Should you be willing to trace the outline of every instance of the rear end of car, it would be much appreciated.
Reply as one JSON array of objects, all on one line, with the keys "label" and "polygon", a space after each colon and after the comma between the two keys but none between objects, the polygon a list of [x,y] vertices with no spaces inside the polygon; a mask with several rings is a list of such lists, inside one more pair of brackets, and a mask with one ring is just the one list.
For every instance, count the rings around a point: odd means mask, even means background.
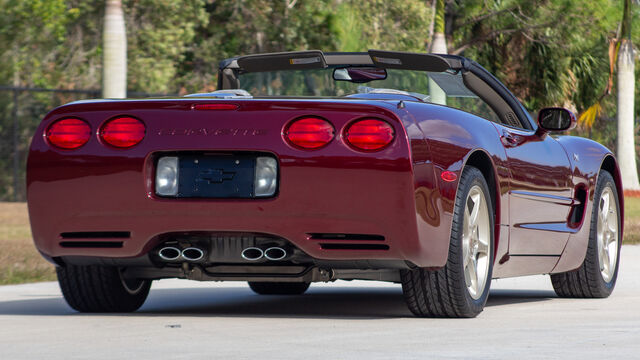
[{"label": "rear end of car", "polygon": [[[97,101],[75,103],[56,109],[46,116],[33,138],[28,163],[28,202],[34,240],[41,254],[59,264],[128,264],[152,278],[183,276],[201,279],[249,279],[241,276],[247,265],[276,266],[298,265],[302,272],[323,263],[329,268],[377,268],[406,266],[405,261],[423,263],[425,250],[420,248],[416,227],[411,158],[404,125],[386,102],[307,100],[225,100],[184,98],[179,100]],[[267,272],[272,275],[278,268],[261,269]]]},{"label": "rear end of car", "polygon": [[[304,294],[311,282],[358,279],[401,283],[410,311],[419,316],[477,316],[486,301],[491,275],[490,265],[478,278],[474,259],[484,259],[480,264],[493,264],[492,219],[486,205],[490,189],[480,171],[459,173],[469,141],[462,145],[450,142],[459,128],[447,123],[464,113],[445,110],[443,93],[462,108],[483,113],[482,102],[465,84],[465,71],[480,71],[460,57],[373,50],[361,53],[327,53],[311,51],[247,55],[221,61],[216,92],[190,95],[180,99],[102,100],[73,103],[54,110],[44,118],[33,139],[28,162],[27,191],[34,241],[43,255],[56,264],[59,283],[68,305],[84,312],[134,311],[144,303],[153,279],[170,278],[222,281],[246,281],[256,294]],[[483,210],[482,231],[461,231],[461,224],[472,225],[469,208]],[[435,128],[423,128],[425,119],[434,119]],[[464,234],[483,234],[483,248],[478,237]],[[432,143],[446,144],[434,151]],[[453,161],[441,165],[443,157]]]}]

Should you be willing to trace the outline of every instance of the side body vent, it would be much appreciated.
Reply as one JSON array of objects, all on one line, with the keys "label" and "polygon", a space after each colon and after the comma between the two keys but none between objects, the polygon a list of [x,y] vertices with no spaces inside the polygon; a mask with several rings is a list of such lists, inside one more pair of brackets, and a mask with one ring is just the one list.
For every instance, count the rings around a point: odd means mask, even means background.
[{"label": "side body vent", "polygon": [[568,220],[568,224],[570,228],[579,228],[583,221],[585,216],[585,212],[588,193],[586,186],[579,186],[575,191],[573,204],[571,210]]},{"label": "side body vent", "polygon": [[62,240],[59,245],[64,248],[122,248],[124,244],[124,240],[130,238],[131,234],[127,231],[99,231],[95,232],[64,232],[59,234]]},{"label": "side body vent", "polygon": [[326,250],[372,250],[376,251],[383,250],[389,250],[389,246],[385,242],[385,237],[381,235],[367,234],[326,233],[309,233],[309,240],[318,242],[321,249]]}]

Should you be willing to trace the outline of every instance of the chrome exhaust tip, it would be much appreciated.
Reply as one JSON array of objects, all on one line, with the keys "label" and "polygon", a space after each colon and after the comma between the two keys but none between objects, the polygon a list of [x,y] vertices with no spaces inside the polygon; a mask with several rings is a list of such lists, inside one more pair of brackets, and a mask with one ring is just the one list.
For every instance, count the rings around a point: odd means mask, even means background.
[{"label": "chrome exhaust tip", "polygon": [[284,259],[287,255],[287,251],[284,249],[280,247],[269,247],[271,248],[267,248],[264,252],[264,257],[269,260],[274,261],[276,261]]},{"label": "chrome exhaust tip", "polygon": [[264,256],[264,253],[262,249],[255,247],[248,247],[243,250],[241,254],[242,258],[249,261],[256,261],[260,259]]},{"label": "chrome exhaust tip", "polygon": [[165,247],[161,248],[158,252],[158,256],[163,260],[168,261],[174,261],[179,259],[181,255],[181,250],[175,247],[167,246],[169,247]]},{"label": "chrome exhaust tip", "polygon": [[194,247],[187,247],[189,248],[185,248],[182,252],[182,256],[185,260],[190,261],[198,261],[204,258],[204,251],[198,248]]}]

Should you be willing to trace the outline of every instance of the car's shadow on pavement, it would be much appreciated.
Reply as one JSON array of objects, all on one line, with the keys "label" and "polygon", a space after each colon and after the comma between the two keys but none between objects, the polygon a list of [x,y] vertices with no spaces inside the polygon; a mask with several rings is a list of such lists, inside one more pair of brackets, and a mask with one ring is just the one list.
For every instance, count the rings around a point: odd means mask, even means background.
[{"label": "car's shadow on pavement", "polygon": [[[331,318],[365,319],[384,318],[413,317],[405,304],[400,287],[361,287],[311,288],[306,294],[297,296],[265,296],[257,295],[247,288],[239,287],[227,288],[203,288],[153,289],[144,306],[138,311],[130,314],[99,314],[118,316],[134,316],[139,317],[156,316],[234,317]],[[94,316],[91,314],[79,314],[70,309],[61,297],[43,298],[0,302],[0,315],[21,315],[56,316],[63,315]],[[527,290],[492,290],[486,307],[505,306],[522,303],[545,301],[556,297],[553,291]]]}]

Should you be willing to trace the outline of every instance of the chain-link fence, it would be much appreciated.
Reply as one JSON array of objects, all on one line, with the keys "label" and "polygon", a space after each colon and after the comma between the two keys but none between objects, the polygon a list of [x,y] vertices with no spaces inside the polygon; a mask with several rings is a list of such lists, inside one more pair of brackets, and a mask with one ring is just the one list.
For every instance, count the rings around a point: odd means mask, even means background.
[{"label": "chain-link fence", "polygon": [[[56,107],[72,101],[84,99],[100,98],[101,90],[76,90],[33,88],[6,86],[0,85],[0,201],[26,201],[26,185],[25,181],[26,161],[31,140],[35,130],[46,113]],[[140,98],[154,96],[164,96],[168,94],[152,94],[129,92],[128,96],[132,98]]]}]

